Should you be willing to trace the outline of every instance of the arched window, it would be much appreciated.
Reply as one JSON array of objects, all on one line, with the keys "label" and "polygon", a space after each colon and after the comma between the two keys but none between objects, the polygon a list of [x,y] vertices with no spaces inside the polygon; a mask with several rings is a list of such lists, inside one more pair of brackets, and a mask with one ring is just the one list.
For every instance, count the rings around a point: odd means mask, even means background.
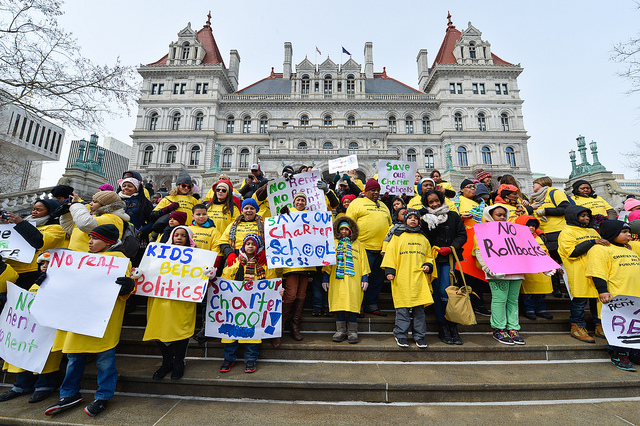
[{"label": "arched window", "polygon": [[428,116],[424,116],[422,120],[422,126],[424,135],[425,134],[430,134],[431,132],[431,128],[430,119]]},{"label": "arched window", "polygon": [[330,141],[325,141],[323,144],[323,149],[328,150],[334,149],[333,148],[333,143]]},{"label": "arched window", "polygon": [[515,150],[511,147],[507,147],[505,150],[507,164],[512,167],[516,167],[516,165]]},{"label": "arched window", "polygon": [[491,151],[491,149],[487,146],[485,146],[481,148],[482,159],[482,163],[486,165],[488,165],[492,164]]},{"label": "arched window", "polygon": [[249,153],[250,153],[249,149],[245,148],[243,148],[240,152],[240,157],[239,162],[240,160],[239,168],[244,170],[248,168],[249,166]]},{"label": "arched window", "polygon": [[485,114],[481,112],[479,112],[477,117],[478,121],[478,130],[481,131],[486,131],[486,121]]},{"label": "arched window", "polygon": [[428,148],[424,150],[424,154],[425,168],[429,169],[431,168],[435,168],[434,157],[434,153],[432,149]]},{"label": "arched window", "polygon": [[166,163],[176,163],[177,155],[177,147],[174,145],[170,145],[167,150]]},{"label": "arched window", "polygon": [[471,59],[475,59],[476,57],[476,49],[475,42],[471,41],[469,45],[469,55]]},{"label": "arched window", "polygon": [[172,130],[179,130],[180,125],[181,115],[179,112],[177,112],[173,114],[172,119]]},{"label": "arched window", "polygon": [[359,148],[359,146],[357,142],[355,141],[353,141],[349,143],[348,148],[350,150],[358,150]]},{"label": "arched window", "polygon": [[202,112],[198,112],[196,115],[195,120],[195,130],[202,130],[203,120],[204,116]]},{"label": "arched window", "polygon": [[154,151],[153,147],[149,145],[145,147],[143,157],[143,165],[148,165],[152,162],[153,152]]},{"label": "arched window", "polygon": [[152,130],[156,130],[157,126],[158,118],[158,114],[155,112],[151,114],[149,122],[149,130],[154,131]]},{"label": "arched window", "polygon": [[189,59],[190,47],[188,42],[184,42],[182,46],[182,59],[184,60]]},{"label": "arched window", "polygon": [[468,166],[467,151],[465,147],[461,146],[457,148],[458,160],[458,165],[461,166]]},{"label": "arched window", "polygon": [[411,116],[407,116],[405,119],[405,129],[407,134],[413,134],[414,132],[414,126],[413,117]]},{"label": "arched window", "polygon": [[230,148],[226,148],[223,150],[222,157],[222,169],[227,169],[227,170],[231,168],[232,160],[232,151]]},{"label": "arched window", "polygon": [[332,94],[332,79],[330,75],[326,75],[324,79],[324,93],[325,95],[329,95]]},{"label": "arched window", "polygon": [[454,127],[456,131],[462,131],[463,129],[462,117],[461,113],[457,112],[454,115]]},{"label": "arched window", "polygon": [[297,146],[297,149],[300,150],[306,150],[308,147],[307,143],[304,141],[300,141]]},{"label": "arched window", "polygon": [[355,116],[351,115],[350,114],[347,118],[347,126],[351,126],[350,127],[357,125],[356,124]]},{"label": "arched window", "polygon": [[325,115],[323,121],[324,126],[332,126],[332,119],[331,115]]},{"label": "arched window", "polygon": [[263,134],[266,134],[268,131],[268,117],[265,115],[260,117],[260,124],[259,132]]},{"label": "arched window", "polygon": [[350,95],[355,94],[355,79],[353,75],[349,75],[347,78],[347,95]]},{"label": "arched window", "polygon": [[242,132],[245,133],[251,133],[251,118],[250,116],[246,116],[245,118],[244,116],[243,123]]},{"label": "arched window", "polygon": [[198,166],[199,164],[200,151],[200,147],[196,145],[191,148],[190,155],[189,165],[192,166]]},{"label": "arched window", "polygon": [[501,120],[502,130],[505,131],[509,131],[509,118],[507,113],[502,113],[501,116]]},{"label": "arched window", "polygon": [[412,162],[416,162],[416,150],[412,148],[409,148],[407,151],[407,161]]},{"label": "arched window", "polygon": [[306,95],[310,94],[309,93],[310,82],[309,77],[308,75],[304,75],[302,76],[301,87],[301,94]]},{"label": "arched window", "polygon": [[397,133],[397,124],[396,117],[394,116],[390,116],[388,119],[388,129],[389,133],[393,133],[393,134]]},{"label": "arched window", "polygon": [[302,115],[300,118],[300,126],[309,126],[309,117],[306,115]]},{"label": "arched window", "polygon": [[226,133],[234,133],[235,120],[234,116],[229,116],[226,121]]}]

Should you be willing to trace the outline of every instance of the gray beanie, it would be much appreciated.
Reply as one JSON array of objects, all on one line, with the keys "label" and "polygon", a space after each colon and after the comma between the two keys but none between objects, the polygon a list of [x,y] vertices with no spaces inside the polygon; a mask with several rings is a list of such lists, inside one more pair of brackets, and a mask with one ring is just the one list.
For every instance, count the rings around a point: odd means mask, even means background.
[{"label": "gray beanie", "polygon": [[190,176],[187,172],[180,172],[176,180],[176,185],[185,184],[192,186],[192,180]]}]

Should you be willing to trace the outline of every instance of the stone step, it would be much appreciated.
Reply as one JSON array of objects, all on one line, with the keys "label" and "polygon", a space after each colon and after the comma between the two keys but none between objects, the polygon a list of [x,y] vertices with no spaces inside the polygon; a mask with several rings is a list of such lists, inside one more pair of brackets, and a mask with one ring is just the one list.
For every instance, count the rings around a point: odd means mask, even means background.
[{"label": "stone step", "polygon": [[[608,360],[596,360],[579,363],[555,361],[497,362],[438,362],[434,363],[380,362],[369,363],[346,361],[342,363],[315,361],[293,363],[289,361],[258,360],[258,371],[252,374],[244,374],[244,362],[238,362],[229,373],[219,373],[220,359],[188,359],[184,377],[179,380],[152,380],[151,376],[160,364],[160,359],[122,355],[117,358],[119,374],[117,390],[123,392],[233,398],[248,398],[262,400],[323,401],[410,402],[506,401],[633,397],[640,396],[640,375],[618,370]],[[95,389],[96,371],[94,364],[88,364],[83,381],[83,388]]]},{"label": "stone step", "polygon": [[[287,333],[282,339],[282,346],[276,350],[265,340],[261,346],[260,359],[303,361],[325,360],[380,361],[474,361],[543,360],[598,359],[607,357],[605,339],[597,339],[595,344],[582,343],[574,339],[567,333],[521,333],[526,340],[526,345],[516,346],[508,346],[495,341],[489,333],[461,333],[464,345],[446,345],[438,339],[437,333],[428,333],[426,339],[430,347],[426,350],[417,348],[411,339],[411,348],[407,349],[398,347],[392,333],[359,332],[359,344],[349,344],[346,340],[337,344],[331,340],[333,332],[305,333],[302,341],[296,342]],[[117,353],[155,357],[160,354],[154,341],[142,342],[143,330],[138,328],[123,328]],[[220,358],[224,349],[219,339],[213,338],[203,345],[191,340],[188,352],[188,357],[201,358]]]}]

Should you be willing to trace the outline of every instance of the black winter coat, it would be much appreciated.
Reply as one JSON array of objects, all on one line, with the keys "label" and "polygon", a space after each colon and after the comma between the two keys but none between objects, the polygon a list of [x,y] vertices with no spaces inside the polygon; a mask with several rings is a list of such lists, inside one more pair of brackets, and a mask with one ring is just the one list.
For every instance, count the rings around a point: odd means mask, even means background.
[{"label": "black winter coat", "polygon": [[[462,246],[467,242],[467,236],[465,227],[459,215],[453,212],[447,212],[448,217],[446,221],[430,231],[425,221],[421,221],[421,228],[423,233],[427,238],[432,246],[445,247],[453,247],[456,251],[460,259],[462,256]],[[448,263],[448,256],[438,255],[436,258],[436,263]]]}]

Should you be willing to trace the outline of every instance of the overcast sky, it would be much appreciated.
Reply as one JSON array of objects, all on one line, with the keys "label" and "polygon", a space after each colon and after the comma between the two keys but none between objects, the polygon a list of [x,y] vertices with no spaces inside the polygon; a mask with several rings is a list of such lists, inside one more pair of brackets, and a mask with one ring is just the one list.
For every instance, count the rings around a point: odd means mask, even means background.
[{"label": "overcast sky", "polygon": [[[518,80],[526,129],[529,135],[529,149],[532,171],[565,178],[571,172],[568,152],[576,147],[576,136],[581,135],[598,142],[601,163],[615,173],[625,173],[625,178],[639,178],[638,174],[626,165],[625,153],[634,150],[640,128],[640,94],[627,95],[631,84],[617,75],[623,66],[610,60],[614,45],[640,32],[640,11],[632,0],[507,2],[503,1],[457,1],[453,2],[429,1],[395,1],[367,0],[307,2],[224,1],[114,0],[104,1],[66,0],[61,25],[77,37],[85,56],[98,63],[113,63],[118,55],[126,65],[153,63],[167,53],[169,43],[177,39],[177,33],[189,23],[198,31],[206,21],[206,15],[211,9],[214,37],[227,64],[231,48],[240,53],[240,87],[245,87],[269,75],[271,68],[282,71],[284,41],[293,44],[293,63],[299,63],[307,55],[312,62],[316,44],[323,55],[316,58],[319,64],[329,55],[337,63],[341,58],[341,46],[345,47],[357,62],[363,64],[364,42],[374,42],[374,71],[379,72],[385,67],[389,76],[417,89],[416,55],[420,49],[428,48],[430,65],[444,37],[448,10],[458,30],[465,30],[469,21],[482,32],[482,39],[489,41],[493,52],[506,61],[520,65],[525,69]],[[128,143],[135,123],[135,110],[130,117],[106,121],[108,135]],[[45,165],[43,185],[54,184],[64,171],[64,165]],[[73,140],[90,135],[68,131],[65,146]],[[60,163],[66,164],[66,149]]]}]

